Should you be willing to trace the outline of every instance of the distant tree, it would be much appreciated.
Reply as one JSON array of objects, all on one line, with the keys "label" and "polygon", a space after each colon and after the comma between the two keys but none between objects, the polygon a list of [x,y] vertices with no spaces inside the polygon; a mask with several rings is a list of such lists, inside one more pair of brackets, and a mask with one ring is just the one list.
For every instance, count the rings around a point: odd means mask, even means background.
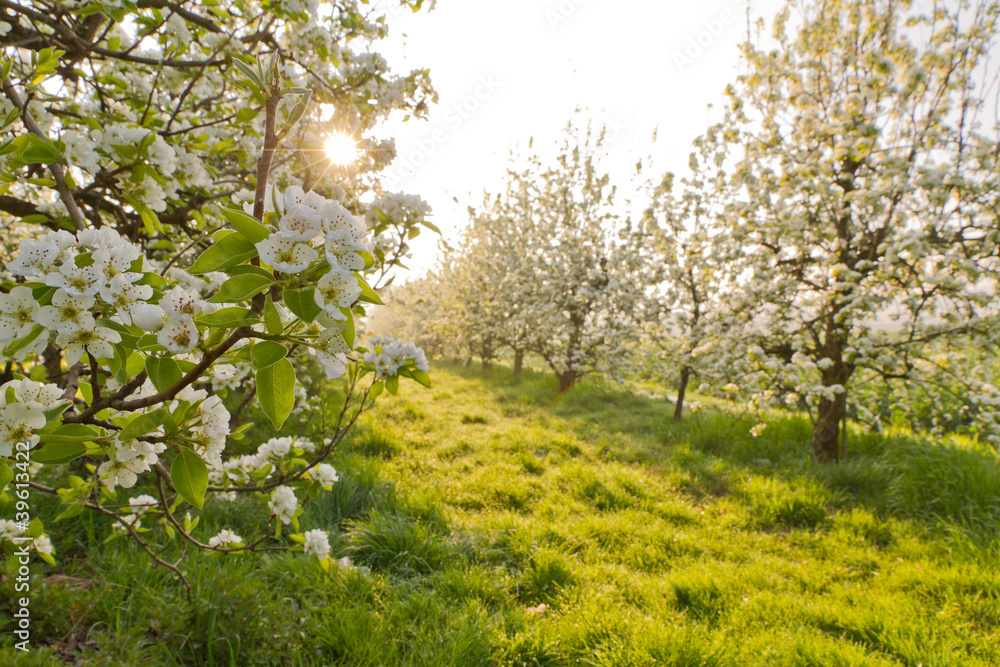
[{"label": "distant tree", "polygon": [[531,215],[531,194],[525,174],[509,170],[505,192],[497,195],[486,193],[479,208],[469,207],[470,222],[462,241],[458,265],[461,277],[457,284],[466,290],[463,301],[478,331],[475,335],[485,349],[508,348],[513,356],[513,372],[515,377],[520,377],[526,352],[539,347],[543,333],[533,315],[533,291],[536,286],[536,264],[529,244],[539,237],[540,230],[535,229],[536,222]]},{"label": "distant tree", "polygon": [[673,174],[667,174],[651,191],[651,202],[645,213],[655,244],[655,271],[656,289],[649,293],[645,324],[650,341],[661,349],[662,373],[677,372],[678,385],[674,408],[674,421],[681,421],[688,384],[698,374],[706,380],[722,376],[718,367],[720,356],[715,351],[731,332],[726,323],[727,310],[724,295],[734,284],[730,269],[733,256],[732,236],[725,232],[723,213],[732,186],[723,168],[726,156],[726,142],[720,142],[716,132],[712,131],[697,140],[689,161],[690,175],[677,186]]},{"label": "distant tree", "polygon": [[[733,205],[733,239],[744,252],[741,314],[762,373],[794,386],[814,411],[813,454],[818,461],[837,460],[850,387],[860,375],[892,381],[910,378],[929,341],[972,332],[995,336],[997,259],[1000,230],[997,223],[997,142],[983,135],[979,120],[986,88],[977,87],[996,33],[998,6],[994,1],[935,3],[931,14],[917,15],[906,0],[827,0],[806,5],[790,2],[774,23],[774,50],[745,46],[746,73],[729,90],[728,118],[722,131],[742,154],[736,169],[742,199]],[[793,13],[800,26],[793,36],[788,32]]]},{"label": "distant tree", "polygon": [[603,152],[604,134],[570,127],[555,159],[549,165],[534,153],[509,170],[505,192],[485,195],[479,208],[470,208],[470,224],[454,247],[444,251],[436,276],[443,282],[435,289],[456,295],[441,312],[442,324],[487,362],[503,348],[513,352],[515,373],[519,373],[526,353],[538,354],[558,377],[561,392],[569,389],[589,372],[621,373],[632,345],[640,336],[637,314],[648,282],[647,237],[629,220],[621,220],[608,174],[599,173],[598,162]]},{"label": "distant tree", "polygon": [[556,159],[547,167],[537,155],[529,158],[526,167],[520,174],[518,191],[523,193],[516,210],[520,233],[518,237],[533,270],[532,283],[518,297],[538,333],[532,343],[532,351],[542,357],[558,377],[560,391],[568,390],[585,375],[597,371],[619,376],[629,359],[630,347],[639,339],[638,307],[648,285],[648,239],[640,224],[621,218],[609,175],[600,171],[599,163],[604,151],[605,133],[576,129],[570,123]]}]

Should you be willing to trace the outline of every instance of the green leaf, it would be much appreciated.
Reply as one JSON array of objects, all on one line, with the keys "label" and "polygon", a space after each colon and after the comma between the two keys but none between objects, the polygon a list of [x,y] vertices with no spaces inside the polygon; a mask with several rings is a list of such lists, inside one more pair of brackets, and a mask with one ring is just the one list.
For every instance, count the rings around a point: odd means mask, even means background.
[{"label": "green leaf", "polygon": [[399,381],[398,375],[393,375],[388,377],[385,381],[385,386],[387,391],[392,395],[396,395],[398,391]]},{"label": "green leaf", "polygon": [[[48,433],[39,434],[40,442],[47,444],[69,444],[91,442],[100,437],[100,433],[92,427],[80,424],[64,424]],[[37,457],[43,452],[39,451],[37,455],[33,455],[33,460],[43,461]]]},{"label": "green leaf", "polygon": [[82,501],[78,502],[73,502],[68,504],[65,510],[58,515],[53,519],[53,523],[59,522],[59,521],[79,515],[85,508],[85,504]]},{"label": "green leaf", "polygon": [[383,392],[384,388],[384,383],[381,381],[377,381],[373,383],[369,396],[370,399],[374,399],[378,397]]},{"label": "green leaf", "polygon": [[300,319],[310,324],[322,310],[315,302],[314,295],[314,289],[304,289],[302,290],[289,290],[284,292],[282,296],[285,305]]},{"label": "green leaf", "polygon": [[162,277],[154,273],[144,273],[142,279],[139,280],[137,284],[142,285],[148,285],[157,289],[164,290],[168,285],[167,281]]},{"label": "green leaf", "polygon": [[51,300],[57,290],[55,287],[41,286],[32,289],[33,296],[38,303],[43,306],[51,304]]},{"label": "green leaf", "polygon": [[51,164],[57,161],[61,155],[61,151],[55,146],[39,136],[32,134],[22,134],[15,141],[20,152],[20,157],[25,163],[32,164]]},{"label": "green leaf", "polygon": [[267,91],[267,86],[261,80],[257,72],[251,66],[237,58],[233,58],[232,62],[243,75],[262,91]]},{"label": "green leaf", "polygon": [[146,232],[152,237],[158,231],[163,229],[154,211],[147,209],[143,209],[139,211],[141,220],[143,221]]},{"label": "green leaf", "polygon": [[228,302],[239,302],[250,298],[259,293],[274,283],[274,279],[269,276],[265,277],[254,273],[248,273],[230,278],[224,282],[217,293],[207,300],[215,303]]},{"label": "green leaf", "polygon": [[265,301],[265,305],[263,311],[263,316],[268,333],[275,335],[280,335],[284,331],[280,315],[274,305],[270,295],[268,295]]},{"label": "green leaf", "polygon": [[28,528],[24,534],[29,537],[36,538],[43,534],[44,530],[44,523],[36,516],[30,523]]},{"label": "green leaf", "polygon": [[[123,345],[121,343],[113,345],[114,355],[109,360],[109,369],[116,380],[123,383],[127,382],[127,376],[125,369],[127,353]],[[92,402],[91,398],[88,402]]]},{"label": "green leaf", "polygon": [[10,482],[13,477],[13,471],[6,462],[0,461],[0,493],[3,493],[7,484]]},{"label": "green leaf", "polygon": [[171,358],[150,356],[146,359],[145,366],[148,375],[155,388],[159,391],[164,391],[181,381],[183,375],[176,361]]},{"label": "green leaf", "polygon": [[[49,442],[32,453],[32,461],[49,465],[61,464],[70,462],[82,456],[87,452],[87,448],[83,442]],[[68,426],[81,426],[79,425],[65,425]]]},{"label": "green leaf", "polygon": [[353,313],[351,308],[341,308],[340,310],[346,315],[346,321],[343,326],[345,326],[343,333],[344,338],[347,344],[353,349],[356,335],[356,331]]},{"label": "green leaf", "polygon": [[289,116],[286,131],[290,130],[302,116],[307,108],[311,98],[312,91],[308,90],[293,108]]},{"label": "green leaf", "polygon": [[270,232],[256,218],[240,210],[225,207],[221,207],[222,213],[234,228],[248,241],[253,245],[268,238]]},{"label": "green leaf", "polygon": [[251,326],[260,323],[260,317],[255,314],[249,309],[237,307],[227,307],[210,314],[200,316],[196,322],[212,327],[216,327],[235,328],[243,326]]},{"label": "green leaf", "polygon": [[260,341],[254,345],[251,352],[252,363],[255,369],[261,369],[276,363],[287,356],[288,351],[284,345],[271,341]]},{"label": "green leaf", "polygon": [[423,371],[415,369],[411,371],[411,377],[423,386],[427,387],[431,387],[431,378],[429,374]]},{"label": "green leaf", "polygon": [[4,351],[4,356],[13,356],[14,353],[30,344],[42,334],[46,329],[42,326],[36,324],[28,335],[12,343]]},{"label": "green leaf", "polygon": [[439,235],[441,235],[440,229],[435,225],[425,220],[421,220],[420,224],[435,232]]},{"label": "green leaf", "polygon": [[255,266],[251,264],[243,264],[231,268],[226,271],[229,275],[234,276],[248,274],[254,274],[266,278],[273,278],[273,273],[259,266]]},{"label": "green leaf", "polygon": [[218,241],[203,252],[188,270],[192,274],[201,274],[216,271],[221,271],[233,267],[257,256],[257,251],[253,244],[238,233],[231,232],[220,236]]},{"label": "green leaf", "polygon": [[145,366],[145,358],[140,354],[136,352],[131,352],[128,357],[125,364],[126,372],[129,376],[135,376],[141,373]]},{"label": "green leaf", "polygon": [[117,436],[120,441],[125,441],[132,440],[151,432],[163,425],[167,412],[164,408],[160,408],[152,412],[142,414],[128,422]]},{"label": "green leaf", "polygon": [[244,108],[237,112],[236,119],[237,123],[246,123],[254,119],[259,114],[260,110],[259,108]]},{"label": "green leaf", "polygon": [[358,300],[378,305],[385,305],[377,294],[360,275],[354,274],[362,291]]},{"label": "green leaf", "polygon": [[166,349],[158,343],[156,334],[145,334],[137,339],[136,345],[136,349],[141,350],[165,351]]},{"label": "green leaf", "polygon": [[294,395],[295,373],[291,364],[286,358],[256,371],[256,384],[258,401],[263,412],[268,416],[275,428],[280,428],[289,416],[294,405]]},{"label": "green leaf", "polygon": [[189,503],[199,508],[203,508],[204,498],[208,484],[208,469],[201,457],[189,450],[182,450],[174,460],[171,466],[170,473],[171,483],[180,496]]}]

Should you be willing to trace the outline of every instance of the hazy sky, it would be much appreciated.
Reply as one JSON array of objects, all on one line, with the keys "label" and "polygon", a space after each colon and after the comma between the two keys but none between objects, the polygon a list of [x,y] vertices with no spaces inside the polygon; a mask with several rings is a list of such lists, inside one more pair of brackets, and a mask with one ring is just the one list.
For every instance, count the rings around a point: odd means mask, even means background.
[{"label": "hazy sky", "polygon": [[[381,136],[396,136],[398,156],[386,175],[390,190],[420,194],[434,209],[433,220],[450,239],[466,221],[466,206],[480,202],[483,187],[498,190],[502,182],[509,147],[535,137],[536,146],[553,143],[578,106],[607,125],[612,178],[640,157],[652,153],[657,171],[683,171],[692,140],[706,129],[710,116],[706,105],[721,103],[723,90],[737,75],[738,45],[746,36],[746,0],[636,0],[626,4],[612,0],[438,0],[435,10],[414,15],[384,0],[380,9],[390,9],[391,37],[378,47],[397,71],[428,67],[440,99],[427,121],[394,122],[379,130]],[[436,241],[430,233],[415,242],[412,266],[416,273],[432,264]],[[752,0],[751,16],[771,19],[783,4],[783,0]],[[651,147],[649,137],[659,126],[659,142]]]}]

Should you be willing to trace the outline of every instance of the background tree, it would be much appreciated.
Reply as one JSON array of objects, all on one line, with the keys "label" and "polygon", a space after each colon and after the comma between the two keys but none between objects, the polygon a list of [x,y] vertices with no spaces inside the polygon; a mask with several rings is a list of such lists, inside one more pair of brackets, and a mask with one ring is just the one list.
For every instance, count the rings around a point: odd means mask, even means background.
[{"label": "background tree", "polygon": [[457,262],[464,274],[457,284],[469,290],[462,300],[473,311],[470,315],[475,327],[497,345],[508,348],[513,355],[513,375],[520,377],[526,352],[540,345],[542,333],[532,315],[532,289],[536,282],[536,268],[526,241],[538,238],[538,232],[532,228],[536,221],[527,212],[531,210],[526,174],[508,170],[506,191],[501,195],[484,194],[484,200],[479,210],[469,207],[470,223],[461,246],[461,257]]},{"label": "background tree", "polygon": [[649,295],[646,320],[647,334],[661,352],[662,376],[677,376],[677,391],[674,407],[674,421],[681,421],[687,389],[692,378],[700,375],[702,382],[726,376],[726,372],[718,368],[720,342],[731,334],[726,319],[728,313],[725,295],[735,283],[731,270],[735,252],[725,226],[724,211],[731,193],[731,182],[723,168],[726,157],[726,145],[713,129],[697,140],[689,161],[690,173],[676,189],[673,174],[666,174],[650,193],[651,203],[645,212],[650,231],[655,237],[655,267],[657,286]]},{"label": "background tree", "polygon": [[[600,172],[599,163],[604,150],[604,133],[570,126],[554,160],[546,166],[538,154],[527,158],[525,167],[511,177],[504,214],[517,222],[506,264],[500,274],[530,281],[520,287],[513,285],[508,292],[517,302],[524,319],[517,322],[531,322],[535,330],[530,349],[546,362],[558,378],[560,391],[568,390],[586,374],[594,372],[620,372],[628,361],[629,347],[639,336],[636,315],[639,300],[648,284],[646,241],[640,226],[620,217],[609,175]],[[510,271],[511,260],[520,269]]]},{"label": "background tree", "polygon": [[646,223],[623,219],[609,175],[599,170],[604,151],[604,133],[569,125],[554,158],[549,162],[537,153],[513,161],[503,193],[485,195],[479,208],[470,208],[470,223],[458,243],[444,250],[438,268],[418,283],[417,292],[450,294],[449,307],[436,311],[443,336],[482,358],[485,364],[502,349],[511,350],[517,375],[527,353],[539,355],[559,379],[560,392],[569,389],[588,373],[604,372],[623,377],[634,345],[640,337],[641,302],[650,284],[648,237],[643,231]]},{"label": "background tree", "polygon": [[816,411],[812,450],[819,461],[836,461],[850,386],[861,369],[885,379],[907,379],[929,341],[971,331],[986,332],[996,296],[983,283],[997,276],[997,218],[989,198],[997,177],[997,143],[979,133],[984,90],[975,84],[994,40],[998,7],[991,2],[936,4],[928,15],[918,15],[905,0],[848,1],[826,0],[794,13],[801,26],[791,35],[788,25],[798,4],[793,2],[775,21],[773,51],[745,46],[746,72],[729,91],[728,137],[743,152],[736,170],[745,201],[734,205],[733,240],[742,246],[747,260],[741,308],[749,335],[773,361],[762,367],[770,376],[796,379],[796,389]]}]

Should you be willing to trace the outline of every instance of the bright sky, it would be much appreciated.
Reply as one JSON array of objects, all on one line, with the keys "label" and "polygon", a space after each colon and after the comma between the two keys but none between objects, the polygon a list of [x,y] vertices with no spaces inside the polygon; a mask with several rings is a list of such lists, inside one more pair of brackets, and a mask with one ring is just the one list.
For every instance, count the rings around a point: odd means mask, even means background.
[{"label": "bright sky", "polygon": [[[635,0],[626,6],[615,0],[439,0],[434,11],[415,14],[392,7],[394,0],[382,0],[380,9],[390,10],[391,37],[377,48],[399,72],[428,67],[440,99],[427,120],[392,123],[378,133],[396,138],[398,157],[386,174],[389,190],[420,194],[434,209],[433,220],[450,240],[467,221],[466,206],[479,203],[484,186],[494,191],[501,187],[509,148],[534,136],[537,147],[554,143],[578,106],[607,126],[612,179],[626,180],[629,166],[652,152],[656,171],[684,171],[693,139],[704,131],[711,117],[707,105],[721,103],[725,86],[737,77],[738,45],[746,36],[746,0]],[[411,268],[416,274],[433,265],[437,235],[427,233],[415,242]],[[771,20],[784,0],[752,0],[752,16]],[[659,127],[657,146],[650,145],[651,133]]]}]

